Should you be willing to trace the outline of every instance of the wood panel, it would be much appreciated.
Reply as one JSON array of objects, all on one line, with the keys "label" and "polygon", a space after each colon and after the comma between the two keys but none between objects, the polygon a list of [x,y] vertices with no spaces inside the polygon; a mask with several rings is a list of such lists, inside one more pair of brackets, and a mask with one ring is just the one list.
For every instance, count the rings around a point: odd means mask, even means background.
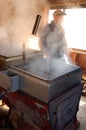
[{"label": "wood panel", "polygon": [[79,7],[86,7],[86,0],[48,0],[50,3],[50,7],[53,8],[66,8]]},{"label": "wood panel", "polygon": [[80,67],[81,66],[82,69],[86,69],[86,53],[77,53],[76,61],[76,65],[77,63]]},{"label": "wood panel", "polygon": [[86,70],[86,51],[76,50],[71,50],[73,51],[69,51],[69,55],[71,58],[73,62],[74,63],[78,65],[83,69],[81,70]]}]

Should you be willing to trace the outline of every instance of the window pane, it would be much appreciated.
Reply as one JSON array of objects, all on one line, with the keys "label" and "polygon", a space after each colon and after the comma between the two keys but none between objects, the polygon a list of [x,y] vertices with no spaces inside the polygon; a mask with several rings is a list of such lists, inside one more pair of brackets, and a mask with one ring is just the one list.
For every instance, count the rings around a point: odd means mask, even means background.
[{"label": "window pane", "polygon": [[[65,11],[67,15],[64,17],[64,21],[63,25],[65,29],[67,43],[69,48],[75,48],[82,49],[86,50],[86,9],[84,8],[79,8],[77,9],[66,9]],[[49,14],[50,14],[49,17],[50,20],[50,15],[52,15],[53,11],[52,9]]]}]

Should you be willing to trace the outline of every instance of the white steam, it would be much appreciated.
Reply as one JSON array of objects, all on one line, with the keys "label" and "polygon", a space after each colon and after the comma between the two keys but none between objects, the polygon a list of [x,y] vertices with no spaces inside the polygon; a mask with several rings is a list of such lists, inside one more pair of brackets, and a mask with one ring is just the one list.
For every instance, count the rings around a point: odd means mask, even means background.
[{"label": "white steam", "polygon": [[[5,32],[4,35],[3,34],[1,38],[0,36],[0,52],[1,54],[5,54],[9,53],[9,55],[14,55],[18,53],[21,53],[22,44],[27,42],[28,38],[32,31],[33,27],[36,17],[37,14],[42,15],[43,11],[47,4],[46,0],[37,1],[37,0],[6,0],[1,0],[0,3],[0,34],[4,32]],[[2,29],[3,27],[3,31]]]}]

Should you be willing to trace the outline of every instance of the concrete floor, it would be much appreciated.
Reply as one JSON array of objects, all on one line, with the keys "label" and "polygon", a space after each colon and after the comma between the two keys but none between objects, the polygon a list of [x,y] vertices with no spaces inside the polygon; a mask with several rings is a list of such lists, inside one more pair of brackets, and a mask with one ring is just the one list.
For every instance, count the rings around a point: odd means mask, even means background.
[{"label": "concrete floor", "polygon": [[77,130],[86,130],[86,96],[82,96],[80,102],[79,106],[79,110],[77,114],[77,118],[80,122],[80,128]]}]

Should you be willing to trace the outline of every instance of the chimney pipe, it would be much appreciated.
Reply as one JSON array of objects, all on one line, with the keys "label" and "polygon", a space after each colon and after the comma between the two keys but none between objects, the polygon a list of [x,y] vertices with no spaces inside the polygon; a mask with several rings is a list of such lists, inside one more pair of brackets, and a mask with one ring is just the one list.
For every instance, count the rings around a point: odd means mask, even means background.
[{"label": "chimney pipe", "polygon": [[36,35],[38,28],[41,18],[41,17],[42,16],[38,15],[37,14],[34,26],[32,32],[33,35]]}]

